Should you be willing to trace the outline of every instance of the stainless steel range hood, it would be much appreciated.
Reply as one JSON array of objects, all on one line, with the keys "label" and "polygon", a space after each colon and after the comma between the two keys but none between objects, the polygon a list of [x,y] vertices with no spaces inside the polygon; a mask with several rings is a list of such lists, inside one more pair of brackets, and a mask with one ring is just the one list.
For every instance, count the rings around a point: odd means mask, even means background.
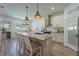
[{"label": "stainless steel range hood", "polygon": [[48,15],[48,27],[51,26],[52,26],[51,21],[51,15]]},{"label": "stainless steel range hood", "polygon": [[48,24],[45,28],[45,29],[44,33],[51,33],[52,32],[52,28],[51,19],[51,15],[48,15]]}]

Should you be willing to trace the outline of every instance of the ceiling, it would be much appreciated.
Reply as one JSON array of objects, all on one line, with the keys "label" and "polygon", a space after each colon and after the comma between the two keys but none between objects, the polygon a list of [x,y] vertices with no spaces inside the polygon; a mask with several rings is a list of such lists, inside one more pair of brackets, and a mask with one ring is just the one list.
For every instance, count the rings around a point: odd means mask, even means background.
[{"label": "ceiling", "polygon": [[[26,8],[24,7],[28,6],[29,8],[27,9],[29,9],[28,13],[29,11],[28,15],[29,13],[29,18],[33,19],[35,14],[36,14],[37,8],[37,4],[35,3],[0,3],[0,6],[3,6],[5,7],[3,8],[0,7],[0,16],[9,16],[18,18],[23,19],[25,18],[26,14]],[[39,11],[43,18],[43,16],[46,16],[50,14],[54,13],[58,11],[64,10],[65,7],[69,5],[69,3],[39,3],[38,5]],[[53,10],[50,8],[54,7],[56,9]]]}]

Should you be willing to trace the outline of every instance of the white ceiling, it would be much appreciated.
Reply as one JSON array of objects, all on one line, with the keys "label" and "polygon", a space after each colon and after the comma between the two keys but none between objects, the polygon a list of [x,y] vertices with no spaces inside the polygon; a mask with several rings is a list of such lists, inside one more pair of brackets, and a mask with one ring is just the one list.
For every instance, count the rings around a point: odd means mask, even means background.
[{"label": "white ceiling", "polygon": [[[29,9],[28,13],[29,11],[29,16],[30,18],[34,18],[35,13],[36,15],[37,8],[37,4],[36,3],[29,3],[31,4],[27,3],[0,3],[0,6],[2,6],[3,4],[4,8],[0,8],[0,16],[10,16],[18,18],[24,19],[26,15],[26,8],[24,7],[29,6],[29,8],[27,9]],[[70,4],[68,3],[40,3],[38,4],[39,6],[39,11],[42,16],[45,16],[56,12],[62,10],[67,6]],[[53,10],[51,10],[51,6],[52,7],[56,8]]]}]

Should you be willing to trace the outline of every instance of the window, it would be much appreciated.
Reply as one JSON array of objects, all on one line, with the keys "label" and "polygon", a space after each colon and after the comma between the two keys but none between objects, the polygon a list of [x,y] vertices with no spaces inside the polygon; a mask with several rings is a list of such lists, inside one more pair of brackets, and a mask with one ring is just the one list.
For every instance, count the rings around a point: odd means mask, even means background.
[{"label": "window", "polygon": [[2,26],[6,29],[9,29],[10,28],[10,24],[5,24]]},{"label": "window", "polygon": [[16,26],[15,24],[16,31],[26,31],[30,29],[30,25],[24,25],[24,22],[20,21],[17,21],[15,22]]},{"label": "window", "polygon": [[24,27],[23,22],[21,22],[17,21],[16,23],[15,21],[15,26],[16,30],[24,30]]},{"label": "window", "polygon": [[9,29],[10,27],[10,23],[9,23],[2,21],[0,23],[0,28]]}]

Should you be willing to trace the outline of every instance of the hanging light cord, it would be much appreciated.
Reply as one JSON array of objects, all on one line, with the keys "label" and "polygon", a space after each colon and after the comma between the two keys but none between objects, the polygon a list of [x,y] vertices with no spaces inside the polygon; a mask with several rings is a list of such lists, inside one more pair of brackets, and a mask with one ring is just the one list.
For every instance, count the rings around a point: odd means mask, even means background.
[{"label": "hanging light cord", "polygon": [[26,17],[28,17],[28,6],[26,6]]},{"label": "hanging light cord", "polygon": [[37,4],[37,12],[38,10],[38,2]]}]

